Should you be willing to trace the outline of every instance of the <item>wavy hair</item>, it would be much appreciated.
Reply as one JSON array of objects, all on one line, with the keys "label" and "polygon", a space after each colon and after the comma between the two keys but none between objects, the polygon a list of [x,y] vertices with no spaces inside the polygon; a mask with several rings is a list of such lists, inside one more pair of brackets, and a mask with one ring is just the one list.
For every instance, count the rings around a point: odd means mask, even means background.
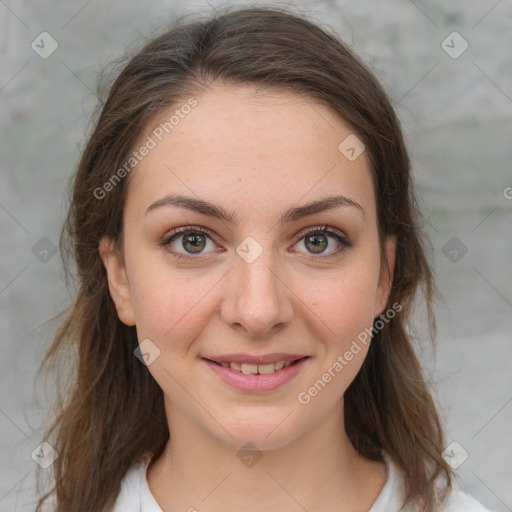
[{"label": "wavy hair", "polygon": [[128,159],[145,129],[162,113],[213,84],[247,84],[293,92],[324,103],[364,141],[369,158],[376,199],[382,259],[385,238],[393,234],[397,239],[396,259],[388,304],[399,303],[403,308],[375,334],[362,368],[344,395],[346,432],[358,453],[371,460],[381,460],[384,450],[404,474],[404,504],[422,500],[427,512],[435,511],[444,494],[437,492],[437,482],[442,481],[445,494],[451,488],[452,470],[443,458],[443,432],[434,400],[413,348],[408,327],[416,291],[422,290],[432,329],[436,331],[432,306],[436,289],[426,256],[424,236],[419,225],[420,216],[411,180],[410,161],[397,118],[388,96],[369,69],[333,31],[288,10],[274,7],[254,7],[224,11],[207,19],[177,23],[145,44],[125,65],[108,89],[74,175],[68,214],[61,235],[61,251],[75,263],[77,293],[39,369],[68,369],[71,377],[56,404],[56,413],[46,430],[46,437],[60,455],[53,464],[53,488],[39,498],[37,512],[51,495],[55,498],[57,512],[96,512],[111,509],[119,492],[122,478],[134,462],[150,451],[154,460],[161,454],[169,438],[162,391],[144,365],[133,355],[137,344],[136,330],[120,322],[108,289],[106,272],[97,247],[102,236],[121,242],[123,206],[129,179],[120,180],[101,200],[95,194]]}]

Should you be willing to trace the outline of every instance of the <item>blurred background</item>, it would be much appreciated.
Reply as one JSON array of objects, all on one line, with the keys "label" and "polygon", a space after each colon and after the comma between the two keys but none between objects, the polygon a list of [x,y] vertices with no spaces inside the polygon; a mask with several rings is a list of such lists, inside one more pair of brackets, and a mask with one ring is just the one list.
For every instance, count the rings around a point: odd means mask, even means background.
[{"label": "blurred background", "polygon": [[[446,455],[456,469],[462,486],[493,511],[512,511],[512,371],[512,30],[512,4],[511,0],[453,1],[372,0],[346,1],[265,3],[289,7],[335,29],[371,67],[388,91],[400,117],[414,162],[414,173],[432,245],[431,258],[444,300],[435,307],[439,329],[435,354],[428,343],[422,314],[417,316],[418,351],[434,384],[448,433]],[[219,6],[250,5],[246,2],[152,0],[148,2],[89,0],[30,2],[19,0],[0,0],[0,341],[0,511],[33,511],[35,507],[35,467],[43,431],[41,423],[52,396],[36,401],[40,385],[34,382],[35,373],[59,322],[47,320],[67,305],[70,299],[63,277],[62,262],[57,249],[60,228],[65,215],[67,186],[84,143],[93,110],[97,104],[96,87],[99,74],[108,63],[141,44],[152,32],[176,18],[197,13],[206,16]]]}]

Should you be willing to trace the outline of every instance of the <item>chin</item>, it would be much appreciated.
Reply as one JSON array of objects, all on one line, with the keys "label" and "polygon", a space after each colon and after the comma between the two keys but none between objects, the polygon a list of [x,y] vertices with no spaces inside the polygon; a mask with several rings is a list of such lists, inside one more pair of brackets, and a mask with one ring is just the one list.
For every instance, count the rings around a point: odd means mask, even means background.
[{"label": "chin", "polygon": [[251,448],[245,448],[249,443],[255,447],[251,449],[263,451],[281,449],[292,442],[300,436],[296,419],[292,420],[294,416],[293,410],[287,412],[285,408],[271,412],[267,412],[260,410],[251,412],[244,411],[243,415],[230,415],[229,422],[222,424],[223,428],[217,424],[213,427],[215,431],[211,433],[225,444],[236,450]]}]

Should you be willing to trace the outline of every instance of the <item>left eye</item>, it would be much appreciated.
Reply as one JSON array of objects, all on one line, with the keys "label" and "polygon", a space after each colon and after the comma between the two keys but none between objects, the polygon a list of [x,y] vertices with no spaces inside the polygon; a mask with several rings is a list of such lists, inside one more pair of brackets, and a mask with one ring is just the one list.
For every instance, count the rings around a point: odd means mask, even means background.
[{"label": "left eye", "polygon": [[[332,228],[325,227],[320,229],[316,228],[307,232],[307,233],[300,238],[298,243],[302,242],[308,251],[314,255],[319,254],[327,256],[331,256],[337,254],[347,248],[351,245],[345,237],[340,233]],[[334,239],[338,247],[326,254],[325,251],[330,244],[329,239]]]},{"label": "left eye", "polygon": [[[206,252],[214,252],[216,246],[213,235],[208,231],[203,228],[189,227],[182,229],[175,229],[161,241],[160,245],[171,249],[167,251],[174,257],[188,259],[197,259],[192,255],[200,255]],[[344,236],[344,235],[333,228],[326,226],[321,228],[313,228],[297,237],[296,245],[303,243],[306,250],[310,254],[328,257],[338,254],[352,245]],[[328,239],[334,240],[337,246],[329,252],[325,252],[328,247],[333,244]],[[210,243],[212,251],[203,251]],[[182,253],[179,249],[186,251]]]}]

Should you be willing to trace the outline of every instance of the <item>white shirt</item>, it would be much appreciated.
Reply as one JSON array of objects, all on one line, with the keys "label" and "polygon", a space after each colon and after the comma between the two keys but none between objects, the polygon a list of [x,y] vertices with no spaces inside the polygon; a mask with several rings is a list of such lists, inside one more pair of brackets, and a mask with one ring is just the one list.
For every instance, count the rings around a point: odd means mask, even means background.
[{"label": "white shirt", "polygon": [[[131,467],[122,480],[122,486],[112,512],[163,512],[150,491],[146,476],[147,467],[151,457],[146,457]],[[416,512],[414,508],[400,509],[402,498],[400,489],[402,481],[400,477],[400,471],[385,454],[384,458],[387,469],[387,479],[385,484],[369,512]],[[472,497],[458,489],[454,486],[451,493],[446,499],[439,512],[491,512]]]}]

